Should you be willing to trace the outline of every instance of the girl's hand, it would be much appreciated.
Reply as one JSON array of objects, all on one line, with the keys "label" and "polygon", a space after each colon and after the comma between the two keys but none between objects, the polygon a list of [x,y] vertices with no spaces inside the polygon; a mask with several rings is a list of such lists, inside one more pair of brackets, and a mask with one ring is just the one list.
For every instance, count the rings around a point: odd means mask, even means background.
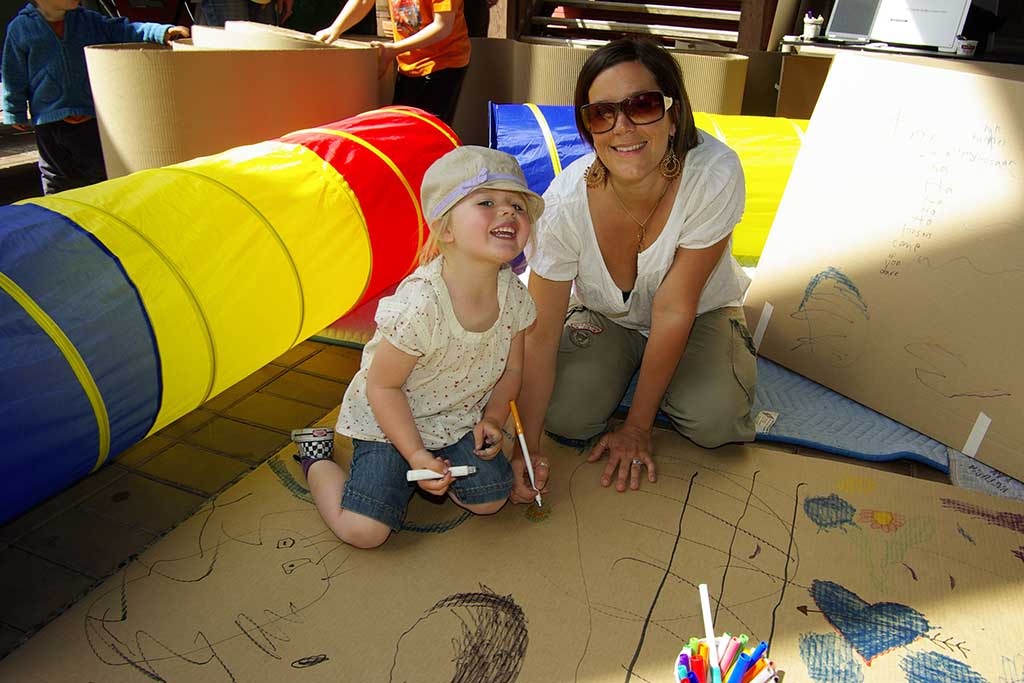
[{"label": "girl's hand", "polygon": [[433,495],[440,496],[445,495],[453,479],[449,471],[450,462],[437,457],[425,449],[420,449],[409,458],[410,469],[429,469],[445,475],[442,479],[418,480],[417,485],[424,491]]},{"label": "girl's hand", "polygon": [[168,44],[176,40],[185,39],[190,36],[190,29],[183,26],[173,26],[166,30],[163,43]]},{"label": "girl's hand", "polygon": [[514,474],[512,491],[509,499],[514,503],[534,503],[538,491],[543,495],[548,494],[547,482],[549,475],[549,464],[546,457],[539,456],[533,457],[531,461],[533,466],[537,489],[532,486],[522,453],[517,448],[510,462]]},{"label": "girl's hand", "polygon": [[479,421],[473,429],[475,449],[474,453],[483,460],[491,460],[500,452],[503,441],[503,433],[500,425],[492,418],[485,417]]},{"label": "girl's hand", "polygon": [[26,132],[32,130],[32,125],[28,123],[15,123],[11,125],[14,129],[20,132]]},{"label": "girl's hand", "polygon": [[378,79],[382,78],[386,75],[388,70],[391,66],[398,52],[394,47],[394,43],[385,43],[371,40],[370,45],[376,48],[378,57]]},{"label": "girl's hand", "polygon": [[652,457],[653,451],[651,432],[624,424],[616,430],[606,433],[595,446],[587,459],[588,462],[597,462],[606,451],[610,457],[601,477],[601,486],[609,487],[617,468],[616,487],[617,491],[622,492],[626,491],[628,481],[629,490],[638,490],[642,467],[647,467],[647,478],[652,483],[656,481],[656,472]]},{"label": "girl's hand", "polygon": [[340,31],[333,25],[316,32],[315,37],[318,40],[327,44],[333,43],[340,36]]}]

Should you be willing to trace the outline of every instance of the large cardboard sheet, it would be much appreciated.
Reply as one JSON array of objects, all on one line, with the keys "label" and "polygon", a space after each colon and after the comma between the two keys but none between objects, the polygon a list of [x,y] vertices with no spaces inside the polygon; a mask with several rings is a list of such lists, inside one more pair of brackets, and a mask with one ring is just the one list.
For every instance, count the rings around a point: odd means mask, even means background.
[{"label": "large cardboard sheet", "polygon": [[[101,585],[0,664],[0,680],[34,683],[165,681],[169,682],[388,681],[538,682],[670,682],[676,655],[690,636],[703,636],[697,584],[709,584],[716,629],[771,642],[770,654],[789,682],[1009,683],[1024,675],[1024,647],[1019,644],[1024,598],[1024,507],[1019,503],[860,467],[742,446],[703,451],[672,432],[656,432],[660,481],[624,495],[597,485],[601,466],[586,464],[578,452],[544,443],[553,461],[553,483],[542,507],[508,506],[492,517],[471,517],[448,502],[436,504],[416,496],[402,531],[377,550],[357,551],[337,541],[319,520],[288,448],[218,497],[119,573]],[[335,453],[345,462],[349,448],[340,439]]]},{"label": "large cardboard sheet", "polygon": [[[746,301],[748,321],[765,330],[759,353],[950,446],[1020,479],[1024,476],[1024,370],[1018,344],[1024,336],[1024,154],[1024,67],[840,55],[835,59],[793,169]],[[772,306],[770,319],[762,315],[766,303]]]},{"label": "large cardboard sheet", "polygon": [[379,100],[375,49],[355,43],[339,49],[204,49],[192,48],[168,49],[146,44],[92,46],[86,52],[107,173],[112,178],[149,168],[161,167],[278,137],[293,131],[323,124],[377,108]]}]

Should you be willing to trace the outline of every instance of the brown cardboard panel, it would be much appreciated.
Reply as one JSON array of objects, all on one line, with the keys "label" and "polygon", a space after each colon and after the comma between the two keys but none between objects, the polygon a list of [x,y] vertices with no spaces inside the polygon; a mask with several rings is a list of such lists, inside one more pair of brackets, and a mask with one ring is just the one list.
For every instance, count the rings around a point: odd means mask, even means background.
[{"label": "brown cardboard panel", "polygon": [[811,118],[816,103],[827,76],[831,62],[831,57],[809,56],[788,54],[783,57],[779,84],[776,115],[783,117],[807,119]]},{"label": "brown cardboard panel", "polygon": [[113,178],[147,168],[160,167],[277,137],[292,131],[334,121],[378,107],[375,49],[365,46],[330,49],[210,50],[185,47],[171,50],[150,45],[97,45],[86,50],[108,176]]},{"label": "brown cardboard panel", "polygon": [[[624,495],[597,485],[602,465],[588,465],[577,452],[545,442],[554,477],[543,507],[509,506],[491,517],[470,517],[451,504],[414,499],[403,530],[377,550],[358,551],[338,542],[319,521],[289,447],[217,498],[1,662],[0,679],[25,682],[81,680],[118,681],[376,681],[667,682],[686,638],[703,635],[697,584],[709,584],[716,629],[771,641],[771,657],[786,673],[786,682],[935,680],[907,675],[934,665],[961,675],[968,670],[992,682],[1021,662],[1022,652],[1012,635],[1022,628],[1021,530],[1024,508],[1019,503],[860,467],[740,446],[703,451],[674,433],[656,431],[659,482]],[[348,443],[339,438],[335,456],[344,463],[351,456]],[[457,679],[451,671],[458,666],[480,668]],[[964,675],[945,680],[977,681]]]},{"label": "brown cardboard panel", "polygon": [[758,324],[766,301],[773,306],[760,353],[954,448],[967,451],[976,427],[991,419],[976,458],[1016,477],[1024,477],[1024,370],[1017,347],[1024,334],[1024,175],[1024,124],[1019,114],[1024,103],[1024,67],[958,63],[947,60],[876,58],[839,55],[834,60],[791,175],[746,302],[748,321]]}]

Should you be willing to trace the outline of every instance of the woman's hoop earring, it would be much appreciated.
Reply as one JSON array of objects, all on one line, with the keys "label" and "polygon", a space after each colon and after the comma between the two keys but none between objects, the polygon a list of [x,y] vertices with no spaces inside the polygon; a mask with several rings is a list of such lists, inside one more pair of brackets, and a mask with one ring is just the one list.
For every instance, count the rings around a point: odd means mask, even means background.
[{"label": "woman's hoop earring", "polygon": [[594,188],[605,183],[607,178],[607,169],[599,158],[595,158],[594,162],[589,166],[584,175],[585,182],[588,188]]},{"label": "woman's hoop earring", "polygon": [[674,149],[674,137],[670,137],[667,151],[660,163],[659,168],[661,174],[668,180],[673,180],[679,176],[682,169],[682,165]]}]

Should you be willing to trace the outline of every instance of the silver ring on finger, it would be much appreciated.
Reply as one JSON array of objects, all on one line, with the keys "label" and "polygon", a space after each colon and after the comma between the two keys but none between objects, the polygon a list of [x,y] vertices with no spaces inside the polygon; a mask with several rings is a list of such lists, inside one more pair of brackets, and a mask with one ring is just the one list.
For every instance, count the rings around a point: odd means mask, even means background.
[{"label": "silver ring on finger", "polygon": [[637,466],[641,466],[645,463],[642,459],[638,458],[633,458],[632,461],[632,465]]}]

